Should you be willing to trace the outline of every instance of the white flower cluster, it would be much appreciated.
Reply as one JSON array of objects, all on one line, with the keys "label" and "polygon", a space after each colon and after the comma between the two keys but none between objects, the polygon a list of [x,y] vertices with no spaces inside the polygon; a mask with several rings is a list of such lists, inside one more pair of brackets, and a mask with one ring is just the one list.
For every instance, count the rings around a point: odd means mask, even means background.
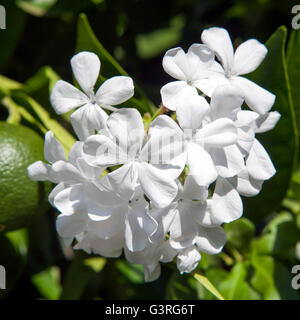
[{"label": "white flower cluster", "polygon": [[[276,173],[268,154],[254,135],[273,129],[280,117],[279,112],[269,112],[275,100],[274,95],[241,75],[249,73],[257,68],[267,53],[266,47],[254,39],[244,42],[234,51],[230,38],[226,30],[221,28],[210,28],[202,32],[202,44],[193,44],[186,53],[180,48],[168,50],[163,59],[164,70],[176,80],[165,85],[161,90],[162,102],[165,107],[175,112],[177,121],[164,114],[156,117],[146,131],[140,113],[134,108],[113,108],[132,97],[134,93],[133,81],[129,77],[119,76],[106,80],[94,94],[94,86],[100,73],[100,61],[93,52],[80,52],[71,59],[73,73],[82,91],[62,80],[56,83],[51,96],[51,102],[58,115],[79,107],[71,116],[71,123],[79,139],[72,148],[67,160],[62,146],[54,137],[52,132],[46,133],[44,154],[47,164],[38,160],[27,169],[32,180],[48,180],[57,184],[49,196],[49,202],[61,212],[57,219],[57,231],[67,245],[75,244],[73,248],[108,257],[119,257],[123,252],[129,262],[144,265],[145,281],[152,281],[160,275],[160,262],[169,262],[176,258],[180,273],[193,271],[201,258],[201,253],[218,254],[227,240],[221,225],[240,218],[243,212],[241,196],[253,196],[259,193],[263,183]],[[109,116],[105,110],[111,111]]]}]

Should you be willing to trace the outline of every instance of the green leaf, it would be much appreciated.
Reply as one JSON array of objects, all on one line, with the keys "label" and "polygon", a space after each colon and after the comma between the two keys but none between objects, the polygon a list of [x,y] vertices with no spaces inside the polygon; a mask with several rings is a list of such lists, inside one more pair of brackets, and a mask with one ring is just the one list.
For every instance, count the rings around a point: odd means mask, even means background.
[{"label": "green leaf", "polygon": [[252,288],[246,280],[248,276],[249,268],[249,262],[238,262],[232,269],[226,279],[220,283],[219,288],[220,291],[226,299],[231,300],[256,300],[260,299],[260,295]]},{"label": "green leaf", "polygon": [[251,259],[251,263],[254,269],[254,273],[251,282],[252,286],[259,292],[262,294],[264,299],[268,300],[291,299],[300,299],[299,292],[293,290],[291,285],[292,277],[291,270],[289,270],[281,263],[277,261],[271,256],[256,256],[254,255]]},{"label": "green leaf", "polygon": [[208,279],[208,278],[202,275],[195,273],[194,276],[195,279],[204,287],[211,293],[220,300],[224,300],[224,297],[222,295],[213,285]]},{"label": "green leaf", "polygon": [[58,0],[33,0],[27,1],[23,0],[19,0],[15,3],[24,11],[32,15],[40,17],[46,14],[51,7],[54,6],[57,1]]},{"label": "green leaf", "polygon": [[282,212],[273,219],[269,223],[264,229],[261,236],[253,241],[252,246],[252,251],[257,254],[264,255],[273,255],[280,258],[285,259],[289,258],[289,256],[294,257],[296,243],[300,241],[300,230],[297,226],[295,217],[291,213],[287,212]]},{"label": "green leaf", "polygon": [[[300,77],[300,32],[299,30],[292,30],[290,36],[288,44],[287,53],[287,65],[288,71],[291,87],[291,92],[293,100],[295,111],[296,121],[298,129],[298,134],[300,131],[300,93],[299,89]],[[300,170],[300,144],[298,144],[298,166]]]},{"label": "green leaf", "polygon": [[144,276],[143,267],[142,265],[132,264],[124,260],[119,259],[115,264],[116,267],[123,276],[131,282],[137,284],[143,284],[144,282]]},{"label": "green leaf", "polygon": [[141,58],[146,59],[152,58],[157,56],[166,50],[176,45],[180,40],[182,36],[182,31],[185,24],[185,20],[183,15],[174,16],[170,22],[170,26],[167,28],[155,30],[148,34],[138,34],[136,37],[136,45],[138,54]]},{"label": "green leaf", "polygon": [[54,266],[46,269],[36,274],[31,277],[31,280],[34,285],[44,298],[48,300],[58,300],[62,290],[60,283],[60,271],[58,267]]},{"label": "green leaf", "polygon": [[[220,284],[226,279],[228,275],[228,271],[225,270],[221,268],[216,268],[214,267],[206,271],[206,276],[209,281],[217,288],[219,288]],[[205,289],[204,295],[204,299],[207,300],[211,300],[216,299],[215,295],[213,295],[210,291],[206,290]]]},{"label": "green leaf", "polygon": [[[77,45],[76,52],[85,51],[89,51],[93,52],[97,54],[101,62],[101,74],[98,83],[99,84],[106,80],[104,79],[119,75],[128,76],[127,72],[122,68],[119,64],[108,52],[97,38],[94,33],[87,19],[86,15],[82,13],[79,17],[78,21],[77,30]],[[154,114],[156,110],[155,106],[148,99],[139,87],[135,84],[135,92],[136,98],[131,98],[127,103],[126,101],[122,106],[130,107],[134,107],[143,112],[150,112]]]},{"label": "green leaf", "polygon": [[233,245],[234,247],[240,251],[246,251],[249,249],[250,243],[253,237],[254,237],[255,229],[255,225],[249,220],[245,218],[241,218],[239,219],[234,221],[229,224],[224,224],[224,229],[226,233],[227,239],[227,243]]},{"label": "green leaf", "polygon": [[197,281],[194,279],[190,277],[190,275],[183,274],[181,275],[176,269],[171,276],[166,287],[166,290],[165,299],[170,300],[194,300],[198,298],[197,285]]},{"label": "green leaf", "polygon": [[252,198],[245,198],[245,215],[251,220],[256,222],[262,220],[277,209],[285,196],[289,186],[293,170],[296,162],[297,140],[297,131],[289,81],[288,76],[285,58],[285,48],[287,32],[286,28],[282,26],[273,34],[267,42],[268,54],[262,64],[251,77],[255,82],[276,95],[276,101],[273,110],[277,110],[281,114],[281,118],[275,129],[261,135],[257,134],[258,140],[262,142],[269,154],[277,170],[276,175],[264,183],[261,193],[257,196]]},{"label": "green leaf", "polygon": [[36,117],[40,120],[44,127],[53,132],[57,139],[61,142],[65,149],[67,154],[75,142],[75,138],[63,127],[55,120],[50,116],[49,112],[46,111],[39,103],[29,96],[22,92],[14,92],[13,97],[17,102],[27,110],[33,112]]}]

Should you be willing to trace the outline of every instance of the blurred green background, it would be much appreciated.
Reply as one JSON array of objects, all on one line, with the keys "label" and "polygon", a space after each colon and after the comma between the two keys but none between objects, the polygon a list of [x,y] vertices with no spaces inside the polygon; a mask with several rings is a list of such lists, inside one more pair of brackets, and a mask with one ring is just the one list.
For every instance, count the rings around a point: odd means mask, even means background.
[{"label": "blurred green background", "polygon": [[[261,139],[271,155],[278,173],[272,182],[265,182],[263,193],[254,199],[244,199],[246,217],[225,227],[229,240],[221,256],[211,257],[204,254],[197,271],[203,274],[213,283],[226,299],[300,299],[300,292],[291,288],[291,267],[299,262],[300,224],[300,170],[293,166],[297,147],[294,112],[300,116],[300,99],[296,85],[300,77],[300,40],[297,31],[292,34],[294,42],[290,42],[287,62],[281,54],[287,47],[285,36],[291,36],[292,6],[298,3],[294,1],[254,0],[235,1],[213,0],[176,0],[170,1],[126,0],[47,0],[17,1],[7,0],[0,3],[6,8],[7,20],[7,30],[0,30],[0,74],[26,85],[26,92],[35,99],[57,120],[49,104],[49,89],[58,77],[72,83],[72,77],[69,61],[77,48],[81,47],[78,41],[78,20],[81,13],[85,13],[93,31],[102,45],[128,73],[156,106],[160,103],[159,88],[171,79],[163,70],[161,63],[165,50],[181,45],[186,51],[192,43],[199,42],[203,29],[212,26],[224,27],[229,31],[235,46],[251,37],[265,43],[280,25],[284,25],[269,42],[270,57],[259,72],[250,76],[279,97],[274,109],[283,115],[278,129]],[[162,276],[154,283],[144,284],[142,267],[131,265],[122,259],[104,259],[73,251],[62,247],[55,230],[55,219],[57,212],[50,208],[48,213],[32,223],[25,231],[12,239],[1,236],[0,255],[5,256],[3,247],[8,249],[7,259],[19,259],[10,290],[0,292],[4,299],[214,299],[213,295],[205,289],[190,275],[179,275],[174,264],[162,265]],[[0,120],[6,120],[8,113],[5,108],[0,108]],[[59,121],[64,128],[71,129],[65,118]],[[290,81],[287,82],[286,67],[290,67]],[[12,97],[22,106],[22,98]],[[288,95],[294,99],[293,107],[288,99]],[[113,69],[108,76],[113,76],[117,70]],[[298,242],[298,254],[295,248]]]}]

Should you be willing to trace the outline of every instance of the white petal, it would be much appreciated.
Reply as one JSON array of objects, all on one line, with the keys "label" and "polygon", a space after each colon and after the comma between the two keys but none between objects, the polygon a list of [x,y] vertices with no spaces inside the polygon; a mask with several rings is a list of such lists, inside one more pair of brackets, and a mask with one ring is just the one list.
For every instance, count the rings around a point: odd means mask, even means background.
[{"label": "white petal", "polygon": [[243,212],[243,206],[242,201],[238,193],[234,187],[227,180],[222,178],[218,178],[212,199],[211,208],[212,220],[216,223],[228,223],[240,218]]},{"label": "white petal", "polygon": [[210,199],[209,198],[206,202],[206,206],[205,210],[203,210],[199,211],[198,215],[195,215],[193,216],[196,222],[202,226],[205,227],[214,227],[223,224],[215,220],[213,214],[212,216],[211,208],[212,200]]},{"label": "white petal", "polygon": [[263,44],[258,41],[254,39],[249,39],[238,46],[235,52],[234,57],[234,61],[233,65],[232,74],[237,75],[241,75],[249,73],[257,69],[258,67],[264,59],[266,55],[268,50]]},{"label": "white petal", "polygon": [[262,115],[260,115],[257,119],[255,124],[256,124],[255,132],[258,133],[263,133],[272,130],[277,124],[281,116],[279,112],[275,111],[274,112],[270,112],[266,114]]},{"label": "white petal", "polygon": [[213,66],[207,71],[206,72],[206,78],[198,79],[192,82],[192,85],[199,89],[201,91],[206,95],[211,98],[213,92],[217,87],[222,85],[226,85],[229,83],[229,79],[225,76],[224,71],[224,70],[220,64],[216,62],[214,62]]},{"label": "white petal", "polygon": [[125,219],[125,239],[128,250],[133,251],[139,251],[143,250],[146,246],[147,244],[147,240],[145,232],[141,229],[137,219],[135,215],[128,214]]},{"label": "white petal", "polygon": [[212,158],[219,175],[224,178],[231,177],[237,174],[244,169],[245,169],[245,165],[243,155],[239,149],[236,145],[233,145],[222,148],[210,148],[210,154]]},{"label": "white petal", "polygon": [[141,148],[145,133],[144,132],[144,127],[142,118],[140,114],[136,109],[130,108],[124,108],[112,113],[107,121],[107,125],[111,133],[117,140],[122,149],[135,156],[136,154]]},{"label": "white petal", "polygon": [[66,182],[64,183],[70,184],[74,184],[79,183],[83,181],[83,179],[78,169],[71,164],[61,160],[54,163],[51,168],[53,178],[57,181]]},{"label": "white petal", "polygon": [[167,73],[173,77],[173,78],[186,81],[187,79],[186,73],[187,74],[189,70],[189,63],[186,55],[182,48],[178,47],[173,49],[168,50],[164,56],[162,64],[165,71]]},{"label": "white petal", "polygon": [[200,225],[199,229],[199,233],[197,238],[196,239],[196,244],[200,251],[207,252],[205,253],[212,254],[218,254],[222,249],[227,239],[226,240],[226,235],[224,231],[221,227],[207,228],[201,227]]},{"label": "white petal", "polygon": [[79,141],[76,141],[72,147],[69,153],[68,158],[68,162],[74,166],[76,167],[77,165],[77,159],[82,157],[83,155],[83,142]]},{"label": "white petal", "polygon": [[76,134],[81,141],[85,140],[91,135],[95,134],[95,131],[99,131],[101,129],[106,128],[106,123],[108,116],[104,110],[100,107],[98,105],[89,103],[81,107],[77,111],[73,112],[70,118],[72,126]]},{"label": "white petal", "polygon": [[238,127],[242,127],[247,126],[253,127],[254,123],[257,119],[259,116],[259,114],[255,112],[248,110],[242,110],[237,113],[237,117],[236,124]]},{"label": "white petal", "polygon": [[184,81],[174,81],[169,83],[168,83],[162,87],[160,93],[161,93],[162,101],[163,105],[169,109],[173,111],[175,111],[176,110],[178,106],[183,105],[185,102],[185,97],[188,95],[193,95],[197,94],[197,89],[189,85]]},{"label": "white petal", "polygon": [[93,94],[95,84],[99,75],[101,63],[97,55],[91,52],[82,51],[72,57],[71,62],[71,66],[75,77],[78,83],[82,89],[88,96]]},{"label": "white petal", "polygon": [[225,118],[220,118],[210,123],[205,125],[202,129],[198,130],[194,136],[193,135],[193,140],[197,143],[201,145],[210,146],[214,146],[218,147],[232,145],[237,141],[237,129],[235,125],[232,120]]},{"label": "white petal", "polygon": [[159,208],[166,207],[173,201],[177,194],[178,189],[177,185],[173,179],[172,179],[165,173],[163,171],[156,168],[152,165],[144,162],[139,164],[138,168],[139,172],[139,180],[142,188],[145,193],[150,200],[153,201],[154,205]]},{"label": "white petal", "polygon": [[155,264],[148,265],[144,265],[144,276],[145,282],[150,282],[154,281],[158,279],[161,273],[161,268],[159,263],[153,263]]},{"label": "white petal", "polygon": [[183,135],[182,131],[175,121],[170,117],[166,115],[160,115],[152,122],[150,127],[148,131],[148,135],[150,139],[153,136],[169,135],[169,136],[178,134],[179,135]]},{"label": "white petal", "polygon": [[65,152],[63,146],[54,138],[54,134],[50,131],[48,131],[45,136],[44,152],[44,156],[46,160],[50,163],[53,163],[60,160],[65,160]]},{"label": "white petal", "polygon": [[103,167],[95,167],[88,164],[84,158],[78,158],[76,161],[76,166],[80,172],[83,177],[90,181],[93,180],[99,179],[101,176],[105,168]]},{"label": "white petal", "polygon": [[195,246],[182,250],[177,256],[177,267],[180,273],[189,273],[193,271],[197,266],[199,262],[201,259],[201,255],[200,253]]},{"label": "white petal", "polygon": [[229,118],[235,121],[237,112],[240,110],[242,105],[244,101],[244,95],[240,88],[230,84],[218,86],[214,91],[211,97],[211,102],[210,104],[211,108],[211,112],[213,119],[224,118],[222,117]]},{"label": "white petal", "polygon": [[61,237],[66,238],[72,238],[69,240],[71,240],[78,234],[84,231],[86,227],[87,221],[87,217],[82,215],[77,215],[67,216],[62,214],[57,217],[56,226],[58,232]]},{"label": "white petal", "polygon": [[237,178],[237,182],[231,184],[236,185],[236,188],[240,195],[250,197],[257,195],[260,191],[262,187],[264,181],[262,180],[256,180],[249,176],[247,170],[242,170],[244,171],[240,172]]},{"label": "white petal", "polygon": [[132,197],[136,187],[138,175],[137,169],[133,163],[129,163],[124,165],[120,168],[116,170],[115,170],[107,175],[107,179],[108,179],[114,192],[115,192],[123,199],[129,201]]},{"label": "white petal", "polygon": [[177,118],[181,128],[186,129],[198,129],[201,127],[203,118],[207,114],[209,110],[209,106],[205,98],[196,94],[188,94],[184,99],[184,103],[176,108],[176,112]]},{"label": "white petal", "polygon": [[[214,59],[215,57],[213,51],[206,46],[207,45],[199,44],[195,43],[190,46],[186,55],[189,62],[190,75],[189,80],[193,79],[194,78],[200,78],[196,76],[198,76],[199,72],[201,77],[201,72],[205,73],[206,69],[207,69],[214,63]],[[194,74],[196,77],[191,76]]]},{"label": "white petal", "polygon": [[272,162],[267,152],[257,139],[255,139],[246,162],[246,165],[249,175],[253,178],[257,180],[266,180],[271,178],[276,172],[276,171]]},{"label": "white petal", "polygon": [[48,196],[48,200],[53,207],[55,207],[54,200],[54,199],[58,193],[59,193],[65,189],[66,187],[64,183],[60,183],[54,187]]},{"label": "white petal", "polygon": [[187,176],[186,176],[184,184],[183,195],[184,199],[195,200],[199,200],[204,201],[206,200],[208,195],[208,191],[207,188],[202,186],[202,187],[197,184],[194,179],[193,176],[189,175]]},{"label": "white petal", "polygon": [[210,49],[214,51],[221,62],[224,68],[225,72],[230,72],[231,68],[233,64],[233,48],[232,43],[230,37],[228,33],[225,29],[221,28],[213,27],[203,31],[201,37],[202,42],[207,45]]},{"label": "white petal", "polygon": [[110,166],[124,163],[128,161],[127,154],[120,148],[118,146],[112,139],[102,134],[99,134],[88,137],[83,146],[83,151],[85,160],[91,165],[96,166],[106,167]]},{"label": "white petal", "polygon": [[217,177],[217,172],[210,156],[203,148],[194,143],[189,143],[187,147],[188,156],[187,159],[187,164],[190,171],[189,175],[191,175],[197,184],[201,186],[207,186],[213,182]]},{"label": "white petal", "polygon": [[84,215],[84,205],[85,207],[83,192],[81,185],[75,185],[64,189],[57,194],[54,198],[53,202],[56,208],[65,215],[72,215],[76,213],[77,212],[79,212]]},{"label": "white petal", "polygon": [[101,106],[112,106],[120,104],[126,101],[131,98],[134,94],[134,87],[133,82],[131,78],[126,76],[115,76],[105,81],[100,87],[97,91],[96,95],[96,99],[97,103]]},{"label": "white petal", "polygon": [[51,179],[49,171],[49,165],[41,161],[36,161],[27,167],[27,172],[30,179],[34,181],[43,181],[50,180],[51,182]]},{"label": "white petal", "polygon": [[245,95],[245,101],[248,106],[254,111],[260,114],[263,114],[269,111],[272,107],[275,101],[276,96],[270,92],[254,83],[248,79],[239,76],[237,77],[233,77],[231,81],[242,89]]},{"label": "white petal", "polygon": [[52,106],[57,114],[62,114],[66,113],[76,107],[81,106],[89,102],[88,97],[74,86],[62,80],[58,80],[54,86],[51,94],[50,99]]}]

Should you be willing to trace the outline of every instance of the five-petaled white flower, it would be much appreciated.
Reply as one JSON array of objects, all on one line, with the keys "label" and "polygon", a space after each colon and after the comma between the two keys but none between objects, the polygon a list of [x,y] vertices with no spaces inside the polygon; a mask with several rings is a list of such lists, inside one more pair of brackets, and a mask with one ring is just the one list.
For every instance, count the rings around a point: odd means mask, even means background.
[{"label": "five-petaled white flower", "polygon": [[54,86],[51,96],[51,102],[54,109],[58,114],[63,114],[77,107],[81,107],[71,115],[71,122],[76,133],[80,140],[84,140],[90,135],[95,133],[95,130],[99,130],[104,127],[108,116],[102,108],[109,110],[115,110],[112,106],[120,104],[132,97],[134,93],[133,81],[130,77],[122,76],[115,76],[105,81],[94,94],[94,87],[99,76],[101,64],[97,55],[91,52],[80,52],[71,58],[71,65],[73,72],[75,78],[83,91],[82,92],[72,85],[60,79]]}]

